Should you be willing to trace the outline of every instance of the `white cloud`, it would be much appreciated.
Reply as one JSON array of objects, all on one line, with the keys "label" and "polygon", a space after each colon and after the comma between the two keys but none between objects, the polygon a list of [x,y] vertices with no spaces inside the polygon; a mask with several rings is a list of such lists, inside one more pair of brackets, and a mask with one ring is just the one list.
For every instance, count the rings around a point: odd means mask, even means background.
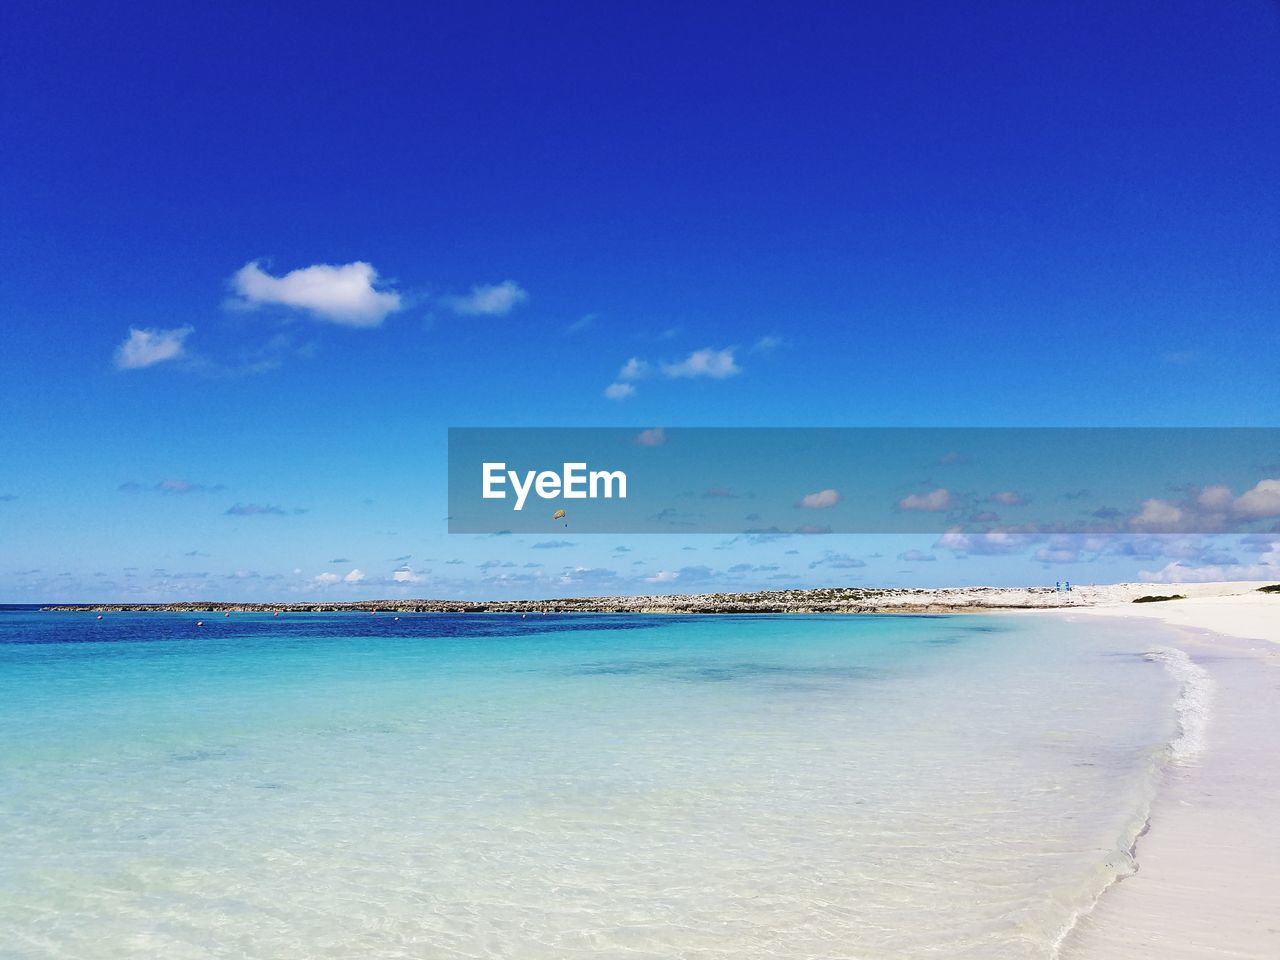
[{"label": "white cloud", "polygon": [[830,526],[824,525],[807,524],[797,527],[794,532],[798,534],[807,535],[819,535],[830,534],[832,531]]},{"label": "white cloud", "polygon": [[818,509],[834,507],[840,500],[840,494],[837,490],[828,488],[823,490],[805,495],[797,502],[797,507],[809,509]]},{"label": "white cloud", "polygon": [[168,329],[140,328],[130,327],[128,338],[116,348],[114,359],[116,367],[121,370],[140,369],[164,362],[181,358],[185,355],[184,340],[195,330],[190,325],[178,328]]},{"label": "white cloud", "polygon": [[313,583],[324,586],[335,584],[339,582],[341,578],[336,574],[328,572],[317,575],[311,579]]},{"label": "white cloud", "polygon": [[946,488],[938,488],[927,493],[919,494],[912,494],[900,500],[897,505],[899,509],[916,511],[935,512],[949,510],[952,506],[952,495]]},{"label": "white cloud", "polygon": [[1225,485],[1211,485],[1201,489],[1199,493],[1195,498],[1195,503],[1198,508],[1208,511],[1217,512],[1231,509],[1233,502],[1233,493],[1230,487]]},{"label": "white cloud", "polygon": [[1212,485],[1201,488],[1195,496],[1179,502],[1155,498],[1144,500],[1140,512],[1128,521],[1132,529],[1149,532],[1202,532],[1218,530],[1236,523],[1280,517],[1280,479],[1264,479],[1237,497],[1227,485]]},{"label": "white cloud", "polygon": [[624,400],[636,395],[636,389],[632,382],[647,377],[651,371],[651,366],[646,360],[633,356],[621,367],[614,383],[610,384],[604,391],[604,396],[613,400]]},{"label": "white cloud", "polygon": [[1079,549],[1063,545],[1056,546],[1052,545],[1046,545],[1035,551],[1032,555],[1033,560],[1047,564],[1068,564],[1081,562],[1084,558]]},{"label": "white cloud", "polygon": [[529,294],[516,283],[510,280],[495,284],[482,284],[473,286],[469,294],[462,296],[446,297],[446,303],[455,313],[471,316],[506,316],[516,307],[529,299]]},{"label": "white cloud", "polygon": [[623,365],[618,374],[617,379],[621,381],[625,381],[641,379],[647,376],[650,371],[650,364],[644,359],[637,357],[632,357]]},{"label": "white cloud", "polygon": [[1260,519],[1280,516],[1280,479],[1264,479],[1237,498],[1232,505],[1234,513],[1248,519]]},{"label": "white cloud", "polygon": [[661,570],[652,576],[644,578],[646,582],[655,583],[667,583],[675,581],[680,576],[677,572],[666,570]]},{"label": "white cloud", "polygon": [[357,568],[350,571],[343,579],[344,582],[349,583],[359,583],[365,580],[365,576],[363,572]]},{"label": "white cloud", "polygon": [[1015,491],[1011,490],[996,492],[987,498],[989,502],[1006,506],[1019,506],[1024,505],[1028,502],[1022,495]]},{"label": "white cloud", "polygon": [[[705,377],[715,379],[723,379],[742,372],[735,362],[734,354],[737,347],[729,347],[722,350],[707,348],[695,351],[683,360],[676,362],[664,362],[659,366],[664,377],[671,379]],[[649,377],[655,368],[645,359],[633,356],[622,365],[615,381],[605,389],[604,395],[610,399],[621,400],[634,396],[636,392],[633,382]]]},{"label": "white cloud", "polygon": [[1143,501],[1141,511],[1130,520],[1130,526],[1137,530],[1174,531],[1181,529],[1186,517],[1184,510],[1170,501],[1152,498]]},{"label": "white cloud", "polygon": [[664,363],[662,368],[664,375],[670,378],[685,378],[708,377],[714,379],[723,379],[740,373],[741,369],[735,362],[735,347],[728,347],[721,350],[706,348],[694,351],[684,360],[674,363]]},{"label": "white cloud", "polygon": [[392,580],[397,583],[415,583],[423,581],[423,577],[417,574],[409,567],[402,567],[393,571],[392,576]]},{"label": "white cloud", "polygon": [[780,336],[772,335],[766,335],[759,338],[752,347],[752,352],[769,352],[783,345],[783,340]]},{"label": "white cloud", "polygon": [[637,436],[635,441],[638,445],[651,447],[664,445],[666,441],[665,432],[664,428],[660,427],[646,429],[640,432]]},{"label": "white cloud", "polygon": [[280,277],[272,276],[261,269],[256,260],[247,264],[232,276],[232,286],[244,306],[279,305],[305,310],[318,319],[353,327],[378,326],[387,315],[401,309],[402,303],[398,293],[376,289],[378,274],[371,264],[361,261],[340,265],[319,264],[295,270]]},{"label": "white cloud", "polygon": [[226,515],[235,516],[281,516],[306,514],[306,508],[296,508],[288,509],[272,504],[238,503],[224,511]]},{"label": "white cloud", "polygon": [[917,549],[912,549],[897,555],[897,560],[907,562],[932,562],[936,560],[935,555],[927,553]]},{"label": "white cloud", "polygon": [[218,492],[225,488],[220,484],[212,485],[173,478],[160,480],[153,485],[132,481],[121,484],[117,489],[122,492],[134,493],[144,491],[148,491],[172,494],[184,494],[204,492]]},{"label": "white cloud", "polygon": [[1177,561],[1169,563],[1157,570],[1140,570],[1139,575],[1142,581],[1168,583],[1213,582],[1222,581],[1261,581],[1280,582],[1280,551],[1274,550],[1261,556],[1258,562],[1249,564],[1211,564],[1199,566],[1192,566]]},{"label": "white cloud", "polygon": [[1034,543],[1037,538],[1032,535],[999,531],[983,533],[968,533],[957,530],[950,530],[944,534],[932,545],[936,548],[944,548],[961,555],[1002,555],[1016,553],[1026,549]]},{"label": "white cloud", "polygon": [[[825,551],[823,557],[809,563],[809,569],[815,569],[825,565],[837,569],[859,569],[866,566],[865,561],[846,553],[840,553],[832,551]],[[798,551],[787,551],[792,554]]]}]

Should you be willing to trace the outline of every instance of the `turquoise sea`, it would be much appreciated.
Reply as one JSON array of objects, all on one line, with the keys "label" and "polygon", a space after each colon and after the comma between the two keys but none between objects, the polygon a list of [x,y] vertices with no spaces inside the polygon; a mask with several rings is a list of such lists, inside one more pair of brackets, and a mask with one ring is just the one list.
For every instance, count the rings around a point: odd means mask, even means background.
[{"label": "turquoise sea", "polygon": [[233,615],[135,614],[62,614],[0,611],[0,957],[9,958],[812,958],[1050,958],[1077,916],[1126,871],[1164,766],[1194,747],[1195,704],[1179,658],[1154,627],[1038,616],[771,616]]}]

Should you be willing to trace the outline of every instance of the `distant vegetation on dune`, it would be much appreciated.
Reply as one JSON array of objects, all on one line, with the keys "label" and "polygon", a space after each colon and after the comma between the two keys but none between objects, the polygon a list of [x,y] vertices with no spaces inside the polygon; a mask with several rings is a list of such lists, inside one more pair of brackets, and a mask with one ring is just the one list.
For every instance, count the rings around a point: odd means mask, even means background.
[{"label": "distant vegetation on dune", "polygon": [[1168,601],[1186,599],[1185,595],[1146,595],[1137,598],[1132,601],[1134,603],[1142,603]]}]

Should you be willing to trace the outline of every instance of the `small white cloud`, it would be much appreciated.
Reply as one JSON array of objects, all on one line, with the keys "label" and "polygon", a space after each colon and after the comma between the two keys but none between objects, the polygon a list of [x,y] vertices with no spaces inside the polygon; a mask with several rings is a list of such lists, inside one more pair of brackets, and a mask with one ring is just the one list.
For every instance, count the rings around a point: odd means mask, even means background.
[{"label": "small white cloud", "polygon": [[1032,559],[1039,562],[1056,565],[1068,564],[1081,562],[1082,555],[1080,550],[1067,546],[1057,546],[1047,545],[1035,551],[1032,555]]},{"label": "small white cloud", "polygon": [[689,378],[706,377],[714,379],[723,379],[740,373],[741,369],[736,363],[734,355],[736,348],[729,347],[721,350],[706,348],[695,351],[682,361],[663,364],[662,368],[664,375],[670,378]]},{"label": "small white cloud", "polygon": [[631,357],[620,369],[617,379],[621,381],[628,381],[641,379],[649,375],[651,368],[649,362],[639,357]]},{"label": "small white cloud", "polygon": [[195,330],[190,325],[178,328],[168,329],[141,328],[131,327],[128,338],[116,348],[114,359],[116,367],[121,370],[140,369],[164,362],[182,358],[185,354],[184,340]]},{"label": "small white cloud", "polygon": [[752,352],[769,352],[783,345],[784,341],[780,336],[772,335],[766,335],[759,338],[752,347]]},{"label": "small white cloud", "polygon": [[211,485],[174,478],[160,480],[153,485],[132,481],[120,484],[117,489],[122,492],[134,493],[148,491],[172,494],[184,494],[204,492],[215,492],[223,490],[222,484]]},{"label": "small white cloud", "polygon": [[349,583],[359,583],[365,580],[365,576],[363,572],[357,568],[350,571],[343,579],[344,582]]},{"label": "small white cloud", "polygon": [[410,568],[406,566],[393,571],[392,576],[392,580],[397,583],[415,583],[419,582],[424,578],[417,574]]},{"label": "small white cloud", "polygon": [[[866,563],[861,559],[846,553],[840,553],[827,550],[822,558],[812,561],[809,565],[809,569],[815,569],[823,566],[827,566],[838,569],[857,569],[865,567]],[[790,553],[798,553],[798,551],[786,551]]]},{"label": "small white cloud", "polygon": [[637,436],[635,441],[638,445],[651,447],[664,445],[666,441],[665,432],[664,428],[660,427],[646,429],[640,432]]},{"label": "small white cloud", "polygon": [[1007,490],[995,493],[988,497],[988,502],[1008,506],[1018,506],[1025,505],[1028,501],[1020,494],[1017,491]]},{"label": "small white cloud", "polygon": [[[734,359],[735,346],[720,350],[704,349],[695,351],[682,361],[660,364],[662,375],[671,379],[705,377],[715,379],[723,379],[741,372]],[[633,356],[622,365],[614,383],[605,389],[604,396],[618,401],[636,395],[633,383],[651,376],[654,371],[653,365],[643,358]]]},{"label": "small white cloud", "polygon": [[900,510],[925,511],[944,511],[952,508],[952,495],[946,488],[939,488],[927,493],[921,494],[912,494],[900,500],[897,505]]},{"label": "small white cloud", "polygon": [[261,269],[256,260],[247,264],[233,275],[231,285],[243,306],[279,305],[305,310],[319,319],[347,326],[370,327],[379,325],[387,315],[401,309],[402,303],[399,293],[375,289],[379,274],[370,263],[361,261],[340,265],[319,264],[295,270],[280,277],[272,276]]},{"label": "small white cloud", "polygon": [[805,495],[797,502],[796,507],[808,509],[820,509],[833,507],[840,501],[841,497],[838,490],[829,488]]},{"label": "small white cloud", "polygon": [[509,280],[496,284],[483,284],[473,286],[469,294],[462,296],[454,296],[446,298],[446,303],[456,314],[472,316],[506,316],[516,307],[529,299],[529,294],[516,283]]},{"label": "small white cloud", "polygon": [[281,516],[306,514],[306,508],[296,508],[288,509],[272,504],[238,503],[224,511],[226,515],[235,516]]},{"label": "small white cloud", "polygon": [[676,580],[680,576],[676,571],[662,570],[652,576],[644,578],[646,582],[655,583],[668,583]]},{"label": "small white cloud", "polygon": [[312,578],[312,582],[318,585],[326,586],[338,583],[341,579],[337,574],[326,572],[318,575]]},{"label": "small white cloud", "polygon": [[1149,530],[1161,532],[1168,532],[1180,530],[1184,522],[1185,516],[1183,509],[1170,501],[1153,498],[1143,501],[1141,512],[1130,520],[1130,526],[1137,530]]},{"label": "small white cloud", "polygon": [[897,555],[897,560],[905,562],[932,562],[936,560],[935,555],[927,553],[917,549],[912,549]]}]

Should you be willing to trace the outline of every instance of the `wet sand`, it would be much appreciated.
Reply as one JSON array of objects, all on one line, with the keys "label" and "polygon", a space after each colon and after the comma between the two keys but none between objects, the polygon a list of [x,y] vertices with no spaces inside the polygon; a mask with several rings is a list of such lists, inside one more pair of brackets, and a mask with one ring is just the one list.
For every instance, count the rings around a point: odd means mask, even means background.
[{"label": "wet sand", "polygon": [[1138,872],[1109,889],[1062,945],[1061,960],[1191,960],[1224,958],[1258,960],[1280,957],[1280,748],[1280,596],[1255,593],[1228,595],[1226,585],[1200,585],[1187,600],[1137,605],[1097,606],[1069,615],[1082,620],[1092,616],[1156,619],[1170,625],[1170,644],[1187,652],[1213,678],[1214,690],[1204,752],[1191,764],[1172,766],[1152,810],[1148,831],[1137,846]]}]

